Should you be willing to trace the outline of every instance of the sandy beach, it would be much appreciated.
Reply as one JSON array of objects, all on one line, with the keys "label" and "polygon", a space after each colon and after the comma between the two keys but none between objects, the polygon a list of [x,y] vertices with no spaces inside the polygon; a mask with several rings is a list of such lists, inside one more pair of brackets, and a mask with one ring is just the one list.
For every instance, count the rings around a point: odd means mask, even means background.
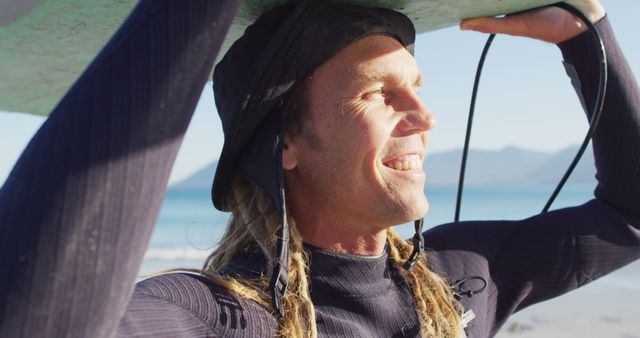
[{"label": "sandy beach", "polygon": [[575,338],[581,337],[608,338],[640,338],[638,327],[640,323],[640,263],[636,262],[612,274],[574,291],[557,298],[530,307],[512,316],[495,337],[499,338]]}]

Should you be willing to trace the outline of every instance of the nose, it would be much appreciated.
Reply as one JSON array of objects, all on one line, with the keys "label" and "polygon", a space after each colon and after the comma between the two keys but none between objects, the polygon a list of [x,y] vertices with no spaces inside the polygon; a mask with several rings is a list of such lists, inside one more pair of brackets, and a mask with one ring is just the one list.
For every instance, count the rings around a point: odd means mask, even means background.
[{"label": "nose", "polygon": [[398,125],[398,130],[405,134],[423,133],[432,129],[435,127],[436,121],[431,111],[426,106],[418,94],[414,89],[409,92],[407,92],[404,100],[402,100],[402,107],[396,107],[396,111],[402,114],[402,118]]}]

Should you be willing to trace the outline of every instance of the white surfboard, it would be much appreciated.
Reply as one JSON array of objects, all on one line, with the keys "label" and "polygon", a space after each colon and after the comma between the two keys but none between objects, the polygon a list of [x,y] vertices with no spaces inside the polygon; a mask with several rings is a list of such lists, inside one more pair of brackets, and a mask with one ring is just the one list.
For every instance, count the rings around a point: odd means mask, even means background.
[{"label": "white surfboard", "polygon": [[[109,1],[89,0],[0,0],[0,110],[45,115],[49,113],[125,19],[137,2],[132,0]],[[391,8],[402,12],[412,19],[419,33],[425,32],[457,24],[463,18],[504,14],[549,4],[555,2],[550,0],[350,0],[348,2],[378,7]],[[241,6],[223,46],[221,54],[240,36],[246,27],[262,13],[288,0],[245,0]]]}]

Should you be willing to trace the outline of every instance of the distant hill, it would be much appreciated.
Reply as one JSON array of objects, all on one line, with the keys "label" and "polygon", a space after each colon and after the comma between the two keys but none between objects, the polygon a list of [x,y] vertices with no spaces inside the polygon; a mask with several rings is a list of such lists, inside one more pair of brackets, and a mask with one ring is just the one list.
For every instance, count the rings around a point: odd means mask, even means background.
[{"label": "distant hill", "polygon": [[195,173],[189,177],[178,182],[172,185],[169,189],[176,190],[194,190],[198,189],[211,188],[215,171],[217,167],[218,161],[215,161],[210,164]]},{"label": "distant hill", "polygon": [[[541,152],[528,150],[516,147],[507,147],[499,151],[471,150],[467,164],[467,173],[465,179],[465,186],[549,185],[557,183],[562,176],[576,152],[578,146],[572,146],[556,152]],[[424,167],[427,174],[427,184],[434,186],[457,186],[462,154],[461,149],[438,153],[428,154],[424,163]],[[217,165],[217,160],[197,172],[193,175],[171,186],[174,190],[201,189],[210,188]],[[592,152],[590,148],[584,155],[569,182],[574,183],[590,183],[595,182],[595,171]]]},{"label": "distant hill", "polygon": [[[569,147],[555,153],[540,166],[527,174],[530,181],[534,184],[539,184],[554,183],[560,180],[576,153],[578,147]],[[589,147],[570,178],[568,183],[588,183],[595,182],[595,168],[593,154],[591,147]]]},{"label": "distant hill", "polygon": [[[465,185],[470,186],[541,185],[554,184],[558,182],[568,167],[577,150],[577,146],[572,146],[556,152],[547,153],[527,150],[515,147],[508,147],[498,151],[491,151],[471,150],[467,163],[467,171],[465,177]],[[427,155],[424,165],[427,176],[427,184],[439,186],[457,186],[462,154],[460,149],[451,151]],[[590,147],[579,163],[570,179],[569,183],[590,183],[595,182],[595,171],[593,155]]]}]

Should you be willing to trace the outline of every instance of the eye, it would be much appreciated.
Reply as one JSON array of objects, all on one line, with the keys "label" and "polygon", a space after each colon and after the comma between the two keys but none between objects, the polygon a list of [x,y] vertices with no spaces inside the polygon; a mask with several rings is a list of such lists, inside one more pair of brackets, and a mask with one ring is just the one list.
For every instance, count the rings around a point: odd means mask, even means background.
[{"label": "eye", "polygon": [[363,97],[361,98],[368,100],[372,100],[380,98],[385,99],[389,97],[389,93],[385,91],[384,87],[380,87],[380,88],[367,92],[361,96]]}]

